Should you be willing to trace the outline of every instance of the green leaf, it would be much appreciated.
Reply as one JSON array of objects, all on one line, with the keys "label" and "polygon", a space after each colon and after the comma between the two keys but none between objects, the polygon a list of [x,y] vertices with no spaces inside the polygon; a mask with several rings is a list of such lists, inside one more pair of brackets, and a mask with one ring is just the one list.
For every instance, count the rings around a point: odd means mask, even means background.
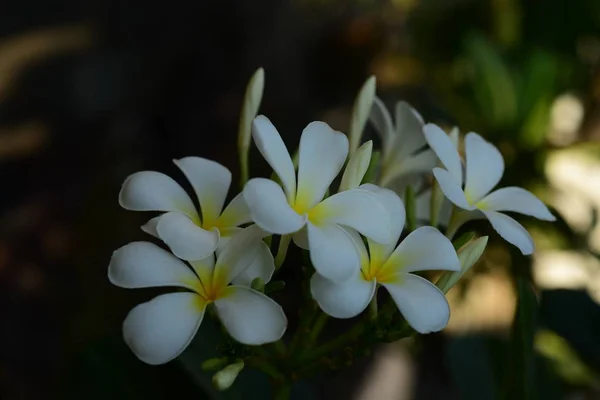
[{"label": "green leaf", "polygon": [[472,85],[478,108],[481,114],[495,128],[503,128],[515,123],[517,118],[517,97],[515,85],[509,69],[507,65],[495,47],[484,36],[477,34],[469,35],[466,41],[466,51],[474,72]]}]

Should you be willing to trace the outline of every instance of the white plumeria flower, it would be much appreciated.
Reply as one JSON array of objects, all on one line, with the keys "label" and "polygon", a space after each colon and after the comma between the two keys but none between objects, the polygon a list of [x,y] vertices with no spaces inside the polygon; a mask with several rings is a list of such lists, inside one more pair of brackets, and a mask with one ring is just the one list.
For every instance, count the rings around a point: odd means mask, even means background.
[{"label": "white plumeria flower", "polygon": [[424,123],[421,115],[406,102],[401,101],[396,104],[395,113],[395,125],[383,102],[376,96],[371,110],[370,119],[381,138],[383,154],[380,182],[382,186],[389,187],[400,178],[405,178],[421,173],[428,173],[435,165],[437,160],[434,152],[429,149],[423,149],[427,144],[422,130]]},{"label": "white plumeria flower", "polygon": [[[465,137],[465,178],[463,183],[463,169],[459,154],[453,140],[436,125],[428,124],[423,128],[430,147],[436,152],[445,169],[434,168],[433,173],[445,196],[456,206],[469,212],[467,216],[462,218],[462,223],[469,219],[484,217],[488,219],[494,228],[505,240],[519,248],[524,255],[533,254],[534,246],[532,238],[522,225],[502,211],[515,212],[531,216],[541,220],[554,221],[555,218],[541,201],[529,191],[518,187],[507,187],[492,191],[502,177],[504,170],[503,157],[496,147],[475,133],[468,133]],[[453,227],[452,233],[456,231],[457,227]]]},{"label": "white plumeria flower", "polygon": [[260,253],[261,246],[256,246],[253,242],[260,239],[255,228],[251,227],[238,234],[225,245],[216,261],[213,255],[201,261],[191,262],[192,270],[182,261],[154,244],[147,242],[133,242],[115,251],[112,257],[108,273],[111,283],[124,288],[139,288],[172,286],[187,289],[191,291],[159,295],[152,300],[137,306],[130,311],[123,324],[124,340],[139,359],[149,364],[163,364],[177,357],[189,344],[195,335],[203,319],[208,305],[213,304],[220,319],[231,336],[240,343],[256,345],[277,341],[282,337],[287,325],[287,320],[281,307],[269,297],[246,286],[256,276],[268,282],[274,270],[272,256]]},{"label": "white plumeria flower", "polygon": [[359,269],[359,258],[350,236],[344,227],[349,227],[380,243],[388,243],[391,239],[391,229],[387,213],[374,194],[363,189],[354,189],[341,192],[324,199],[327,190],[343,166],[348,154],[348,138],[343,134],[333,130],[324,122],[312,122],[302,132],[299,148],[298,179],[296,185],[296,174],[292,160],[277,130],[265,116],[258,116],[253,123],[253,138],[259,150],[282,182],[283,188],[272,180],[261,178],[252,179],[246,185],[243,192],[254,222],[267,232],[283,235],[295,233],[294,240],[299,246],[310,250],[311,261],[319,273],[331,280],[340,281],[347,279]]},{"label": "white plumeria flower", "polygon": [[451,242],[434,227],[421,227],[412,232],[396,247],[405,222],[405,210],[400,198],[389,189],[378,188],[373,185],[360,186],[374,191],[388,210],[394,231],[394,240],[387,245],[383,245],[368,241],[368,252],[361,238],[355,235],[355,243],[361,255],[361,269],[348,281],[341,283],[332,282],[315,273],[311,279],[311,294],[324,312],[336,318],[351,318],[362,312],[373,298],[378,284],[385,287],[408,323],[418,332],[423,333],[438,331],[445,327],[449,319],[450,309],[444,294],[431,282],[410,272],[429,270],[439,270],[460,271],[460,262]]},{"label": "white plumeria flower", "polygon": [[241,193],[232,200],[226,208],[222,211],[232,178],[230,170],[216,162],[198,157],[188,157],[173,161],[191,183],[199,202],[201,213],[199,213],[191,199],[182,187],[170,177],[162,173],[153,171],[143,171],[132,174],[125,181],[119,195],[119,203],[125,209],[137,211],[161,211],[165,213],[150,220],[142,229],[165,242],[176,256],[186,260],[197,260],[205,258],[215,251],[221,239],[226,239],[239,230],[240,225],[251,222],[250,214],[243,197]]}]

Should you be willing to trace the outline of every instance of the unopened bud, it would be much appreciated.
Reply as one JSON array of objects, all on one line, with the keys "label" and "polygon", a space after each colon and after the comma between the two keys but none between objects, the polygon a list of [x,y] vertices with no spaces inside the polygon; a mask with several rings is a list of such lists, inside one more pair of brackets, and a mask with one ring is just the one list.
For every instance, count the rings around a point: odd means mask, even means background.
[{"label": "unopened bud", "polygon": [[479,259],[483,253],[487,244],[488,237],[484,236],[466,245],[459,250],[458,255],[461,265],[461,271],[448,271],[444,273],[436,283],[436,285],[443,293],[447,293],[462,277]]},{"label": "unopened bud", "polygon": [[224,367],[228,362],[228,358],[226,357],[223,357],[219,358],[212,358],[205,361],[201,364],[201,369],[205,371],[212,371],[220,369]]},{"label": "unopened bud", "polygon": [[265,285],[264,281],[263,280],[261,277],[257,277],[253,279],[251,283],[251,288],[259,292],[264,293]]},{"label": "unopened bud", "polygon": [[243,370],[244,366],[243,360],[240,360],[235,363],[231,364],[219,371],[213,375],[212,382],[215,388],[222,391],[227,389],[232,386],[240,372]]}]

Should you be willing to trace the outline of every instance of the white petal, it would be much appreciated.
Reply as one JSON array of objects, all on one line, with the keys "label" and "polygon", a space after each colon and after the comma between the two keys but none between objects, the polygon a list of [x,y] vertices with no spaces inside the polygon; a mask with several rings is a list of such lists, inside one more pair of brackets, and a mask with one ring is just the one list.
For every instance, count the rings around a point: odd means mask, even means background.
[{"label": "white petal", "polygon": [[532,216],[540,220],[555,221],[556,219],[550,212],[543,202],[530,192],[524,189],[517,187],[505,187],[497,190],[491,193],[479,202],[477,206],[480,210],[499,211],[510,211]]},{"label": "white petal", "polygon": [[130,311],[123,324],[123,336],[125,341],[137,357],[144,362],[153,365],[163,364],[175,358],[183,352],[195,335],[202,321],[205,309],[205,305],[198,295],[191,293],[171,293],[159,296],[148,302],[138,305]]},{"label": "white petal", "polygon": [[426,140],[423,134],[423,120],[419,113],[406,102],[404,101],[400,101],[396,103],[395,112],[396,140],[398,141],[399,149],[398,157],[401,159],[413,153],[417,150],[425,146]]},{"label": "white petal", "polygon": [[374,185],[367,184],[359,186],[362,189],[368,190],[376,194],[378,200],[387,212],[391,227],[391,234],[392,240],[385,244],[381,244],[369,239],[368,240],[371,257],[372,261],[378,260],[382,262],[392,253],[401,235],[405,222],[406,215],[404,206],[399,196],[391,190],[378,187]]},{"label": "white petal", "polygon": [[166,212],[173,211],[184,213],[193,219],[198,220],[198,215],[195,206],[185,191],[180,185],[167,175],[153,171],[142,171],[130,175],[124,182],[119,195],[119,204],[126,209],[136,211],[162,211]]},{"label": "white petal", "polygon": [[180,168],[190,182],[198,198],[202,215],[202,219],[204,223],[213,223],[217,219],[221,212],[231,183],[231,172],[224,166],[214,161],[198,157],[186,157],[178,160],[173,160],[176,165]]},{"label": "white petal", "polygon": [[349,145],[347,137],[343,133],[332,130],[326,123],[317,121],[311,123],[303,130],[299,147],[298,178],[298,188],[295,204],[297,209],[308,210],[322,200],[327,190],[344,165],[348,154]]},{"label": "white petal", "polygon": [[369,140],[359,147],[349,161],[344,171],[338,192],[341,191],[357,188],[361,183],[367,171],[370,164],[372,153],[372,141]]},{"label": "white petal", "polygon": [[469,204],[462,189],[455,180],[449,172],[443,169],[439,168],[434,168],[433,173],[438,183],[446,198],[459,207],[466,210],[471,210],[475,208]]},{"label": "white petal", "polygon": [[275,269],[273,256],[269,248],[265,242],[260,240],[255,244],[258,248],[256,251],[256,255],[253,262],[239,274],[237,276],[232,282],[234,285],[250,286],[252,282],[255,278],[260,278],[265,283],[269,282],[273,274]]},{"label": "white petal", "polygon": [[379,201],[375,194],[363,189],[354,189],[338,193],[326,199],[314,208],[309,215],[309,219],[315,224],[326,223],[331,223],[340,224],[351,228],[359,232],[363,235],[380,243],[388,243],[392,241],[392,235],[390,222],[390,218],[387,211]]},{"label": "white petal", "polygon": [[308,238],[307,229],[305,225],[302,229],[297,232],[293,234],[292,238],[295,244],[302,249],[307,250],[309,249]]},{"label": "white petal", "polygon": [[211,282],[215,266],[215,255],[211,253],[211,255],[201,260],[189,261],[189,263],[192,267],[197,275],[200,279],[201,283]]},{"label": "white petal", "polygon": [[311,262],[319,274],[328,279],[338,282],[342,282],[350,278],[359,271],[360,258],[354,242],[348,233],[341,227],[334,224],[326,224],[317,226],[309,222],[307,226]]},{"label": "white petal", "polygon": [[407,155],[400,161],[396,162],[384,171],[384,173],[381,178],[381,185],[389,187],[392,182],[402,177],[413,174],[425,173],[425,172],[429,173],[436,165],[437,161],[437,157],[432,150],[426,150],[414,155]]},{"label": "white petal", "polygon": [[296,193],[296,178],[294,165],[287,149],[280,135],[275,127],[268,118],[263,115],[259,115],[254,120],[252,126],[252,135],[255,143],[261,154],[272,168],[282,182],[287,197],[290,202],[294,200]]},{"label": "white petal", "polygon": [[214,277],[224,282],[229,283],[236,279],[239,275],[252,266],[263,249],[260,245],[266,233],[256,225],[251,225],[232,237],[222,249],[218,256],[215,269]]},{"label": "white petal", "polygon": [[450,310],[449,305],[444,295],[437,287],[427,280],[419,276],[408,274],[402,274],[400,283],[384,283],[382,284],[388,291],[404,317],[409,324],[418,332],[423,334],[440,331],[447,325],[450,315]]},{"label": "white petal", "polygon": [[495,146],[485,140],[477,134],[471,132],[466,135],[465,140],[466,162],[466,173],[465,194],[471,203],[475,203],[482,198],[492,190],[500,180],[504,171],[504,161],[502,155]]},{"label": "white petal", "polygon": [[376,281],[365,281],[362,277],[360,272],[359,272],[346,281],[339,284],[323,277],[317,273],[313,275],[310,282],[311,294],[325,313],[336,318],[351,318],[361,313],[367,307],[375,292],[376,285]]},{"label": "white petal", "polygon": [[149,242],[132,242],[120,248],[113,253],[108,270],[108,278],[114,285],[125,288],[140,288],[170,286],[182,287],[195,290],[194,284],[198,279],[189,267],[183,262],[168,252]]},{"label": "white petal", "polygon": [[429,226],[425,226],[417,229],[409,234],[400,244],[389,259],[387,263],[401,268],[401,272],[408,272],[430,270],[445,270],[456,271],[460,270],[460,262],[456,252],[451,241],[435,228]]},{"label": "white petal", "polygon": [[161,216],[156,227],[158,235],[169,247],[176,256],[185,260],[199,260],[207,257],[216,250],[219,240],[219,230],[215,229],[208,231],[198,226],[187,217],[179,213],[170,212]]},{"label": "white petal", "polygon": [[159,220],[161,216],[158,216],[151,219],[145,224],[141,226],[142,231],[156,238],[160,239],[156,230],[157,225]]},{"label": "white petal", "polygon": [[288,203],[281,187],[273,181],[262,178],[254,178],[247,182],[244,188],[243,194],[252,216],[255,223],[268,232],[278,234],[287,234],[295,232],[301,229],[305,225],[306,217],[300,215],[293,210]]},{"label": "white petal", "polygon": [[222,213],[218,220],[221,227],[234,227],[251,222],[252,222],[251,214],[244,197],[243,193],[240,193],[230,202]]},{"label": "white petal", "polygon": [[455,179],[459,186],[462,186],[463,181],[462,170],[462,166],[459,154],[457,148],[453,142],[452,138],[436,125],[432,124],[428,124],[423,127],[425,137],[430,147],[431,147],[446,169],[452,176]]},{"label": "white petal", "polygon": [[393,151],[392,145],[393,139],[395,136],[395,129],[390,115],[384,103],[377,97],[375,97],[369,118],[370,122],[374,125],[376,131],[381,138],[382,144],[381,146],[384,153],[384,160],[388,160]]},{"label": "white petal", "polygon": [[274,301],[263,294],[243,286],[228,286],[226,295],[215,302],[218,315],[229,333],[238,342],[249,345],[261,345],[279,340],[283,335],[287,326],[287,319],[281,307]]},{"label": "white petal", "polygon": [[510,243],[516,246],[525,255],[529,255],[533,253],[534,249],[534,245],[533,240],[530,235],[525,229],[525,228],[512,218],[504,214],[494,211],[483,211],[483,212],[490,222],[492,226],[500,236]]}]

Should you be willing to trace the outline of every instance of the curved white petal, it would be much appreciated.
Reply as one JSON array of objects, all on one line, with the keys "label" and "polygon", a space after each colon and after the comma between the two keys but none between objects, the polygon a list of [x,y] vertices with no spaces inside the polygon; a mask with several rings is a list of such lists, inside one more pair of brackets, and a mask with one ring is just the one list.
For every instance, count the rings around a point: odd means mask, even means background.
[{"label": "curved white petal", "polygon": [[280,135],[275,127],[268,118],[263,115],[259,115],[254,120],[252,126],[252,136],[257,147],[262,155],[280,179],[283,185],[288,201],[294,201],[296,194],[296,178],[294,165],[287,149]]},{"label": "curved white petal", "polygon": [[223,211],[221,215],[218,219],[218,225],[221,227],[234,227],[251,222],[252,222],[251,214],[242,192],[235,196]]},{"label": "curved white petal", "polygon": [[151,219],[145,224],[141,226],[142,231],[156,238],[160,239],[156,230],[157,225],[159,220],[161,216],[158,216]]},{"label": "curved white petal", "polygon": [[298,187],[295,204],[296,209],[308,210],[322,200],[327,190],[344,165],[349,151],[348,139],[343,133],[335,131],[323,122],[316,121],[311,123],[303,130],[299,147],[298,178]]},{"label": "curved white petal", "polygon": [[257,248],[255,257],[253,262],[235,277],[231,282],[235,285],[250,286],[252,282],[255,278],[261,278],[264,284],[270,281],[275,269],[273,256],[269,248],[265,242],[259,239],[256,244]]},{"label": "curved white petal", "polygon": [[225,283],[229,283],[234,280],[248,268],[252,266],[263,249],[260,244],[263,243],[262,238],[267,234],[256,225],[251,225],[233,236],[221,250],[217,258],[214,277]]},{"label": "curved white petal", "polygon": [[360,258],[353,240],[347,232],[341,227],[334,224],[326,224],[318,226],[308,222],[307,227],[311,262],[319,274],[328,279],[338,282],[343,282],[359,272]]},{"label": "curved white petal", "polygon": [[309,249],[308,238],[307,229],[305,225],[302,229],[297,232],[293,234],[292,238],[295,244],[302,249],[307,250]]},{"label": "curved white petal", "polygon": [[455,180],[449,172],[443,169],[439,168],[434,168],[433,173],[440,187],[447,199],[459,207],[466,210],[473,210],[475,206],[471,206],[467,201],[465,194],[462,189]]},{"label": "curved white petal", "polygon": [[215,301],[217,312],[223,324],[231,336],[240,343],[251,345],[261,345],[279,340],[283,335],[287,326],[287,319],[281,307],[274,301],[263,294],[243,286],[228,286],[225,296]]},{"label": "curved white petal", "polygon": [[497,190],[491,193],[480,201],[477,205],[480,210],[499,211],[504,211],[515,212],[531,216],[541,220],[552,221],[557,220],[550,212],[544,203],[540,200],[532,193],[524,189],[517,187],[506,187]]},{"label": "curved white petal", "polygon": [[375,280],[371,281],[365,281],[359,272],[346,281],[339,284],[323,277],[317,273],[313,275],[310,282],[311,294],[325,313],[336,318],[351,318],[361,313],[367,307],[375,292],[376,284]]},{"label": "curved white petal", "polygon": [[213,223],[221,213],[232,179],[231,172],[224,166],[214,161],[199,157],[186,157],[178,160],[172,160],[175,164],[184,174],[190,182],[195,192],[199,202],[203,223]]},{"label": "curved white petal", "polygon": [[398,268],[402,272],[408,272],[430,270],[441,270],[460,271],[460,262],[456,252],[451,241],[447,238],[438,230],[430,226],[424,226],[413,231],[404,239],[392,254],[385,265],[394,268]]},{"label": "curved white petal", "polygon": [[299,215],[292,209],[287,201],[282,188],[273,181],[262,178],[254,178],[247,182],[244,188],[243,194],[254,222],[267,232],[278,234],[289,234],[300,230],[304,225],[306,221],[306,216]]},{"label": "curved white petal", "polygon": [[407,322],[418,332],[422,334],[439,331],[443,329],[447,324],[450,316],[450,307],[444,295],[437,287],[427,280],[419,276],[408,274],[401,274],[399,283],[382,283],[389,293]]},{"label": "curved white petal", "polygon": [[381,178],[381,185],[388,187],[396,180],[405,176],[414,174],[429,173],[436,165],[437,161],[437,157],[433,151],[428,149],[413,155],[408,155],[399,161],[394,163],[389,167],[383,171]]},{"label": "curved white petal", "polygon": [[423,134],[423,119],[419,113],[405,101],[396,102],[395,115],[396,139],[399,150],[397,157],[401,159],[413,153],[417,150],[421,148],[426,144],[426,140]]},{"label": "curved white petal", "polygon": [[389,215],[374,193],[361,189],[354,189],[338,193],[326,199],[315,207],[309,214],[309,220],[315,224],[330,223],[340,224],[351,228],[359,232],[363,235],[379,243],[388,243],[392,241],[392,235]]},{"label": "curved white petal", "polygon": [[382,143],[381,146],[383,150],[384,161],[388,160],[392,153],[392,143],[395,136],[395,129],[390,114],[385,105],[378,97],[375,97],[373,103],[369,117],[370,122],[374,125],[375,130],[381,138]]},{"label": "curved white petal", "polygon": [[123,324],[123,336],[126,343],[140,360],[151,365],[163,364],[175,358],[184,351],[195,335],[202,321],[205,309],[205,305],[198,295],[191,293],[172,293],[159,296],[148,302],[138,305],[130,311]]},{"label": "curved white petal", "polygon": [[504,239],[518,248],[525,255],[529,255],[533,253],[534,249],[534,242],[530,235],[521,224],[512,218],[504,214],[494,211],[483,211],[483,212],[492,225],[495,231]]},{"label": "curved white petal", "polygon": [[426,124],[423,129],[426,138],[429,145],[433,150],[451,176],[455,179],[459,186],[463,185],[462,166],[459,154],[452,138],[441,129],[441,128],[434,124]]},{"label": "curved white petal", "polygon": [[207,257],[216,250],[219,240],[219,231],[215,229],[208,231],[198,226],[187,217],[179,213],[170,212],[161,216],[156,227],[158,235],[169,247],[176,256],[185,260],[199,260]]},{"label": "curved white petal", "polygon": [[194,290],[198,280],[194,273],[185,264],[170,253],[149,242],[132,242],[113,252],[108,270],[109,281],[114,285],[125,288],[140,288],[170,286],[182,287]]},{"label": "curved white petal", "polygon": [[368,190],[376,194],[378,200],[387,212],[391,227],[391,241],[385,244],[381,244],[369,239],[368,240],[370,257],[373,262],[377,263],[386,260],[393,251],[401,235],[405,222],[406,215],[404,205],[399,196],[391,190],[382,188],[369,184],[359,186],[362,189]]},{"label": "curved white petal", "polygon": [[124,182],[119,195],[119,204],[126,209],[136,211],[149,211],[180,212],[185,214],[194,220],[198,220],[198,214],[194,205],[186,192],[180,185],[167,175],[153,171],[142,171],[130,175]]},{"label": "curved white petal", "polygon": [[471,203],[477,202],[492,190],[500,180],[504,171],[504,161],[502,155],[496,147],[477,134],[472,132],[467,134],[465,138],[466,166],[465,194]]},{"label": "curved white petal", "polygon": [[197,275],[200,279],[202,285],[206,285],[212,281],[213,274],[215,266],[215,255],[211,253],[211,255],[201,260],[189,261],[189,263],[192,267]]}]

